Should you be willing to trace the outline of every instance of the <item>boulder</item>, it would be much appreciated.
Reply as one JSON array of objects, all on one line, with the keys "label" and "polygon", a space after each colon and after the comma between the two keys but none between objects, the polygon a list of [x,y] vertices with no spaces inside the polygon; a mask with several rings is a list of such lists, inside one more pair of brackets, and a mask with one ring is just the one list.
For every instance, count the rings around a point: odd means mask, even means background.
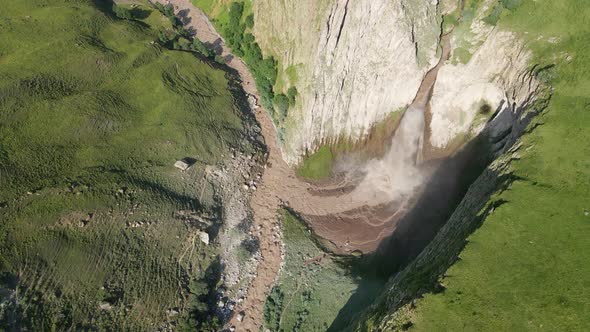
[{"label": "boulder", "polygon": [[205,232],[200,232],[199,235],[200,240],[206,245],[209,245],[209,234]]}]

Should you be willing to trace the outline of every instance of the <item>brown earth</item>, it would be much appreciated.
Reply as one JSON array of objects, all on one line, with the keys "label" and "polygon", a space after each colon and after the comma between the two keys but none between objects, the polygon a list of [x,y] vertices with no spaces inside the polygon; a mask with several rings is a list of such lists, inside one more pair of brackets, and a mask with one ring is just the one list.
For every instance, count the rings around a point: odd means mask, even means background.
[{"label": "brown earth", "polygon": [[[259,238],[261,259],[257,268],[257,275],[250,285],[247,296],[234,312],[246,314],[240,323],[235,314],[228,326],[235,326],[237,331],[247,331],[258,332],[262,325],[263,310],[267,295],[276,280],[281,261],[281,246],[273,237],[273,228],[279,225],[278,210],[283,206],[287,206],[296,211],[307,221],[318,236],[331,243],[334,251],[341,254],[349,254],[360,251],[366,253],[374,251],[384,238],[388,237],[395,230],[397,222],[412,205],[415,195],[392,202],[386,198],[362,197],[353,190],[358,179],[338,179],[321,183],[309,183],[297,177],[293,169],[283,160],[274,125],[267,113],[260,107],[255,110],[255,116],[260,125],[268,150],[268,164],[259,185],[250,202],[254,217],[253,228],[255,235]],[[170,3],[189,30],[208,47],[224,57],[228,66],[236,70],[241,78],[244,91],[259,98],[253,77],[242,60],[233,56],[221,37],[216,31],[205,14],[188,0],[153,0],[165,4]],[[443,50],[440,62],[425,75],[423,82],[412,105],[425,109],[429,101],[439,68],[449,56],[449,38],[447,34],[443,39]]]}]

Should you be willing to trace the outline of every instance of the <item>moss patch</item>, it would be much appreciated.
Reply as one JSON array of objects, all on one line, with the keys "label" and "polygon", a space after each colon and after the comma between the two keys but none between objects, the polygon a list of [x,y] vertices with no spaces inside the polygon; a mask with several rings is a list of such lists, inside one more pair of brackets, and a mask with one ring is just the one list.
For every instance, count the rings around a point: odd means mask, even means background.
[{"label": "moss patch", "polygon": [[328,146],[322,146],[319,150],[309,156],[305,158],[297,170],[297,174],[302,177],[315,180],[319,180],[324,179],[330,177],[332,169],[333,163],[333,156],[331,148]]}]

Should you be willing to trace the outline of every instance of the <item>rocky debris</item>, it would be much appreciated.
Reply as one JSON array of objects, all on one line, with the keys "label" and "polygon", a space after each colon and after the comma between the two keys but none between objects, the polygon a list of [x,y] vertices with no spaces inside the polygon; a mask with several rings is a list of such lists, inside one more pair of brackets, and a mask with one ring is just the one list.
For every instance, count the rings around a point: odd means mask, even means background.
[{"label": "rocky debris", "polygon": [[80,227],[84,227],[93,219],[94,215],[94,213],[88,213],[88,214],[85,218],[81,219],[79,225]]},{"label": "rocky debris", "polygon": [[127,223],[127,227],[134,228],[145,226],[149,226],[155,223],[154,221],[140,220],[138,221],[128,221]]},{"label": "rocky debris", "polygon": [[245,191],[256,191],[257,189],[257,182],[255,181],[250,181],[248,182],[243,184],[242,187]]},{"label": "rocky debris", "polygon": [[214,223],[214,221],[219,217],[200,212],[189,210],[180,210],[175,212],[175,217],[184,221],[187,225],[191,225],[196,227],[200,229],[204,229],[212,226]]},{"label": "rocky debris", "polygon": [[[254,275],[261,256],[256,252],[250,257],[244,258],[243,243],[252,242],[255,238],[251,228],[253,216],[249,203],[252,192],[257,188],[259,180],[251,175],[256,174],[262,174],[262,168],[260,154],[247,152],[238,148],[231,148],[229,157],[219,164],[206,169],[205,178],[212,184],[215,199],[222,203],[222,210],[219,215],[223,218],[222,226],[217,235],[217,242],[224,244],[221,248],[221,260],[224,267],[222,278],[223,286],[228,290],[219,291],[217,298],[217,315],[225,322],[231,318],[239,300],[244,301],[248,287]],[[178,212],[177,217],[187,219],[196,220],[201,217],[192,213]]]},{"label": "rocky debris", "polygon": [[237,317],[236,317],[239,322],[242,322],[245,316],[245,313],[243,312],[239,312],[241,313],[238,313]]},{"label": "rocky debris", "polygon": [[236,307],[239,303],[243,302],[245,292],[243,288],[241,288],[237,291],[238,295],[231,298],[227,296],[224,288],[219,288],[217,295],[217,307],[216,314],[224,320],[222,321],[228,321],[232,315]]}]

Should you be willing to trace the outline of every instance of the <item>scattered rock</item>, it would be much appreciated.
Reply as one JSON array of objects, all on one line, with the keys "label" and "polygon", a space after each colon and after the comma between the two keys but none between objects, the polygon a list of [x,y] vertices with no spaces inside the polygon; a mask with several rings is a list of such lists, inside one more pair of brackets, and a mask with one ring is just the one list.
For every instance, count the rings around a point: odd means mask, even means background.
[{"label": "scattered rock", "polygon": [[182,161],[178,161],[173,165],[177,168],[183,171],[185,171],[191,166],[186,163]]},{"label": "scattered rock", "polygon": [[245,313],[244,312],[240,312],[239,314],[238,312],[237,319],[240,322],[242,322],[245,316]]},{"label": "scattered rock", "polygon": [[362,257],[363,255],[362,251],[358,250],[355,250],[350,254],[354,257]]},{"label": "scattered rock", "polygon": [[255,110],[259,108],[258,102],[256,97],[254,95],[250,94],[249,93],[248,98],[247,98],[251,108]]}]

